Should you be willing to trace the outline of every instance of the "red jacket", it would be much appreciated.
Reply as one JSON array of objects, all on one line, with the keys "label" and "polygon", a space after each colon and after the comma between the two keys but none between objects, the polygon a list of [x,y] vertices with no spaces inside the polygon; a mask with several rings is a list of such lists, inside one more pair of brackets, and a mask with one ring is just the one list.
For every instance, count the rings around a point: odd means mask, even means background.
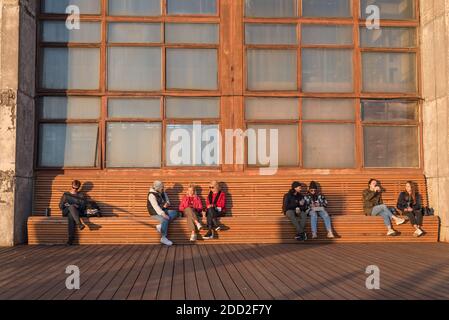
[{"label": "red jacket", "polygon": [[[221,212],[226,212],[226,196],[224,192],[221,192],[217,202],[216,207],[220,207],[222,209]],[[209,194],[206,198],[206,207],[210,206],[208,205],[213,205],[214,202],[217,195],[217,193],[214,193],[212,196],[212,201],[209,201]]]},{"label": "red jacket", "polygon": [[191,196],[185,195],[182,199],[180,204],[179,207],[179,211],[184,212],[184,211],[186,208],[191,207],[199,212],[201,212],[203,208],[203,207],[201,199],[197,196]]}]

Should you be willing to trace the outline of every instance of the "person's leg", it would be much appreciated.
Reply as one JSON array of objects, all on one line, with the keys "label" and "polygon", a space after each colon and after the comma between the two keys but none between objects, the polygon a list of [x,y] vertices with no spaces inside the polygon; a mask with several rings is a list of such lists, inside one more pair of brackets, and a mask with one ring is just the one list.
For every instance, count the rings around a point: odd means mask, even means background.
[{"label": "person's leg", "polygon": [[308,215],[307,212],[301,211],[300,216],[300,233],[305,233],[305,231],[307,220]]},{"label": "person's leg", "polygon": [[416,210],[415,209],[414,214],[416,218],[416,222],[419,228],[421,228],[423,225],[423,214],[421,210]]},{"label": "person's leg", "polygon": [[309,214],[311,219],[311,227],[313,236],[314,238],[317,234],[317,227],[318,219],[317,212],[314,210],[310,210]]},{"label": "person's leg", "polygon": [[297,234],[301,233],[301,228],[299,223],[298,218],[295,212],[296,211],[290,210],[286,212],[286,215],[294,226],[296,230]]},{"label": "person's leg", "polygon": [[78,209],[74,206],[72,205],[68,207],[69,216],[71,216],[78,227],[82,225],[82,223],[80,219],[80,215]]},{"label": "person's leg", "polygon": [[216,214],[216,213],[215,209],[211,208],[210,207],[207,211],[206,215],[207,217],[207,226],[209,231],[211,231],[213,229],[214,225],[214,221]]},{"label": "person's leg", "polygon": [[196,231],[195,228],[196,215],[196,214],[192,208],[186,208],[184,212],[185,215],[187,219],[187,225],[190,232],[193,233]]},{"label": "person's leg", "polygon": [[320,213],[319,214],[322,219],[323,219],[327,232],[332,232],[332,228],[331,219],[327,211],[323,210],[318,212]]},{"label": "person's leg", "polygon": [[388,227],[386,228],[391,229],[391,222],[392,214],[385,205],[378,205],[380,206],[375,206],[372,211],[372,215],[375,216],[381,216],[384,220],[384,224]]},{"label": "person's leg", "polygon": [[75,230],[76,224],[73,218],[69,213],[67,217],[68,219],[68,239],[67,244],[71,245],[71,243],[72,245],[75,237]]},{"label": "person's leg", "polygon": [[414,212],[407,212],[406,215],[408,217],[411,224],[415,229],[418,229],[418,226],[416,218]]},{"label": "person's leg", "polygon": [[159,215],[153,215],[152,218],[158,222],[160,227],[159,227],[158,231],[160,232],[162,237],[166,237],[167,236],[168,226],[168,222],[166,219]]}]

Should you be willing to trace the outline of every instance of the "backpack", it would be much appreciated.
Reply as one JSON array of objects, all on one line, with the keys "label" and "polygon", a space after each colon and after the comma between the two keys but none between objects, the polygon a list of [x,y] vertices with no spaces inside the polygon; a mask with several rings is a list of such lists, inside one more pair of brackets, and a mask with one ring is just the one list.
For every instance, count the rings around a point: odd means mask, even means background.
[{"label": "backpack", "polygon": [[423,207],[422,210],[423,215],[426,216],[434,216],[435,212],[436,211],[432,208],[428,207]]},{"label": "backpack", "polygon": [[97,203],[94,201],[88,201],[86,205],[85,215],[88,217],[102,217],[101,210]]}]

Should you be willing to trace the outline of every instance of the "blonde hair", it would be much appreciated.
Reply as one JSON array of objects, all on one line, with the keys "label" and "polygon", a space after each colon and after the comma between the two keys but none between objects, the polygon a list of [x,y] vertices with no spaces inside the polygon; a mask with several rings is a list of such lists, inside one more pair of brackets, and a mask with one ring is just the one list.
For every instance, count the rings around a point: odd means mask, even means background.
[{"label": "blonde hair", "polygon": [[193,183],[189,183],[187,187],[187,190],[191,188],[192,188],[194,195],[197,195],[197,186]]}]

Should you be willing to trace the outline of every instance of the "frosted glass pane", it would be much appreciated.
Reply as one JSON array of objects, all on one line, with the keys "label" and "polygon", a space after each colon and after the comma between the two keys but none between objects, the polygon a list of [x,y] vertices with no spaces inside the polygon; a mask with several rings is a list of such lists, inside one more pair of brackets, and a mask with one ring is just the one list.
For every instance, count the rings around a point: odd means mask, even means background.
[{"label": "frosted glass pane", "polygon": [[297,50],[247,50],[247,86],[249,90],[297,90]]},{"label": "frosted glass pane", "polygon": [[[248,128],[256,131],[257,140],[263,137],[263,132],[258,130],[264,129],[266,130],[265,134],[266,142],[265,153],[267,155],[274,155],[276,151],[278,154],[278,161],[280,166],[298,166],[298,125],[288,125],[252,124],[247,126]],[[258,141],[254,143],[251,143],[251,139],[248,139],[248,165],[262,165],[261,160],[258,156]],[[277,130],[278,134],[277,148],[274,150],[270,149],[271,140],[270,139],[270,130]],[[251,159],[257,159],[256,163],[251,163]]]},{"label": "frosted glass pane", "polygon": [[79,9],[81,14],[100,14],[101,10],[100,0],[42,0],[42,12],[47,13],[59,13],[66,14],[66,8],[71,5],[76,5]]},{"label": "frosted glass pane", "polygon": [[217,24],[201,24],[179,23],[167,23],[165,26],[165,43],[186,43],[209,44],[219,44],[219,29]]},{"label": "frosted glass pane", "polygon": [[41,87],[49,89],[99,89],[100,59],[100,50],[95,48],[43,48]]},{"label": "frosted glass pane", "polygon": [[326,45],[349,45],[353,44],[353,26],[341,26],[333,25],[329,26],[317,25],[302,25],[302,44],[309,45],[307,44]]},{"label": "frosted glass pane", "polygon": [[129,168],[157,168],[161,166],[161,123],[138,123],[124,122],[122,123],[107,123],[106,163],[108,167],[112,168],[116,167]]},{"label": "frosted glass pane", "polygon": [[44,21],[41,23],[42,41],[45,42],[57,42],[88,43],[97,43],[101,42],[101,24],[96,22],[90,22],[80,21],[80,29],[73,29],[71,30],[66,27],[65,21]]},{"label": "frosted glass pane", "polygon": [[248,17],[296,17],[298,12],[297,1],[295,0],[245,0],[245,16]]},{"label": "frosted glass pane", "polygon": [[305,168],[323,169],[346,168],[353,168],[355,165],[355,126],[351,124],[315,124],[303,123],[303,160]]},{"label": "frosted glass pane", "polygon": [[157,23],[108,23],[108,43],[159,43],[161,42],[161,24]]},{"label": "frosted glass pane", "polygon": [[108,100],[108,118],[123,118],[136,119],[140,118],[155,119],[161,119],[161,101],[159,98],[151,99],[145,99],[141,98],[131,99],[114,98]]},{"label": "frosted glass pane", "polygon": [[340,49],[303,49],[302,54],[302,64],[303,68],[302,72],[303,86],[303,90],[306,92],[353,92],[353,69],[352,50]]},{"label": "frosted glass pane", "polygon": [[214,90],[218,89],[218,74],[217,49],[167,49],[166,53],[167,65],[167,87],[173,89],[187,89],[210,90]]},{"label": "frosted glass pane", "polygon": [[389,167],[393,168],[410,167],[414,168],[419,167],[419,141],[418,128],[410,126],[398,126],[394,127],[382,126],[364,126],[365,167]]},{"label": "frosted glass pane", "polygon": [[416,28],[384,27],[378,30],[374,29],[372,30],[362,27],[360,29],[361,47],[375,47],[408,48],[416,47]]},{"label": "frosted glass pane", "polygon": [[415,19],[415,6],[414,4],[415,0],[361,0],[361,14],[364,19],[372,13],[366,14],[366,8],[371,5],[379,6],[380,10],[380,19],[392,19],[396,20]]},{"label": "frosted glass pane", "polygon": [[354,101],[350,99],[303,99],[302,110],[302,115],[304,120],[355,120],[355,114]]},{"label": "frosted glass pane", "polygon": [[389,122],[418,121],[418,106],[417,102],[411,101],[402,101],[394,100],[384,101],[370,100],[362,101],[362,117],[363,121],[376,122]]},{"label": "frosted glass pane", "polygon": [[246,106],[245,109],[245,119],[250,120],[299,120],[299,114],[298,99],[294,98],[247,98],[245,101]]},{"label": "frosted glass pane", "polygon": [[413,93],[417,91],[416,76],[416,55],[413,53],[385,53],[371,52],[369,53],[362,53],[363,91],[366,92],[408,92]]},{"label": "frosted glass pane", "polygon": [[40,125],[39,142],[39,166],[44,167],[95,167],[97,163],[98,125],[94,124],[44,124]]},{"label": "frosted glass pane", "polygon": [[98,119],[100,116],[101,99],[94,97],[60,97],[55,96],[53,97],[44,97],[40,99],[40,115],[41,119]]},{"label": "frosted glass pane", "polygon": [[213,15],[217,14],[217,0],[167,0],[167,14],[206,14]]},{"label": "frosted glass pane", "polygon": [[140,91],[156,91],[161,89],[161,48],[139,47],[110,47],[108,50],[108,86],[109,90]]},{"label": "frosted glass pane", "polygon": [[119,16],[117,15],[126,16],[161,16],[161,0],[109,0],[108,14],[112,16]]},{"label": "frosted glass pane", "polygon": [[245,42],[248,44],[297,44],[297,39],[296,24],[245,24]]},{"label": "frosted glass pane", "polygon": [[168,166],[215,166],[219,165],[220,159],[220,154],[219,125],[201,125],[197,126],[189,125],[167,125],[166,142],[166,161]]},{"label": "frosted glass pane", "polygon": [[302,0],[302,8],[304,17],[348,17],[352,16],[351,11],[351,4],[350,0]]},{"label": "frosted glass pane", "polygon": [[173,119],[211,119],[220,117],[220,98],[166,98],[166,118]]}]

